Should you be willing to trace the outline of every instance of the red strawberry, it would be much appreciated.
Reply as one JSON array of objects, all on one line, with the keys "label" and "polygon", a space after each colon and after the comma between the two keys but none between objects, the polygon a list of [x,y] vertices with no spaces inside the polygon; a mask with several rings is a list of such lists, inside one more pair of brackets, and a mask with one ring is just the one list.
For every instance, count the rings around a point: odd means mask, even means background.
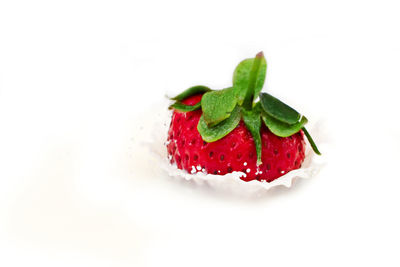
[{"label": "red strawberry", "polygon": [[[172,162],[176,163],[178,168],[191,172],[204,171],[211,174],[216,174],[223,175],[235,171],[240,171],[246,173],[246,177],[242,177],[242,180],[249,181],[256,179],[260,181],[264,180],[269,182],[294,169],[300,168],[305,156],[305,144],[302,131],[299,132],[289,137],[282,138],[274,135],[264,124],[261,129],[262,151],[262,164],[257,166],[257,156],[253,138],[251,134],[242,121],[239,124],[233,131],[221,139],[214,142],[208,143],[203,140],[197,129],[197,125],[199,121],[202,111],[198,110],[187,112],[182,112],[174,110],[168,135],[167,148]],[[201,100],[202,95],[196,95],[183,100],[182,103],[193,106]]]},{"label": "red strawberry", "polygon": [[[220,175],[236,171],[240,171],[246,174],[242,179],[246,181],[256,180],[269,182],[292,170],[300,168],[305,156],[305,148],[304,135],[306,136],[315,152],[321,154],[304,126],[308,120],[294,109],[267,93],[261,93],[266,73],[266,61],[261,51],[255,58],[243,60],[235,70],[233,78],[233,86],[222,90],[212,90],[204,86],[193,86],[172,99],[176,101],[169,107],[174,109],[167,142],[167,147],[171,163],[176,163],[178,168],[193,173],[200,171]],[[260,101],[256,102],[259,96]]]}]

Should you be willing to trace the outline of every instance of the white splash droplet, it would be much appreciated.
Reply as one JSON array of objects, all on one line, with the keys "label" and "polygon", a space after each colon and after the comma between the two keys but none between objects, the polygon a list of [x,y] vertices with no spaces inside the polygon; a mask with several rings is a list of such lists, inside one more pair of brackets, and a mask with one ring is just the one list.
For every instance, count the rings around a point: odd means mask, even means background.
[{"label": "white splash droplet", "polygon": [[192,166],[191,173],[192,174],[196,173],[196,169],[195,166]]}]

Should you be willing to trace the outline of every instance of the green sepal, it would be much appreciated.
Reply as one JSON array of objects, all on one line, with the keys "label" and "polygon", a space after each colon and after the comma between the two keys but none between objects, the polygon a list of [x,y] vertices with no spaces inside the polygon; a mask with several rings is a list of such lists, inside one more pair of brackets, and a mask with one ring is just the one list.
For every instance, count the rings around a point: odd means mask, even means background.
[{"label": "green sepal", "polygon": [[198,94],[207,92],[212,91],[211,89],[205,86],[200,85],[198,86],[194,86],[187,89],[185,91],[178,95],[170,99],[173,99],[171,100],[181,101],[191,96]]},{"label": "green sepal", "polygon": [[218,140],[222,138],[231,132],[239,124],[241,116],[240,115],[240,107],[236,106],[229,117],[225,120],[221,122],[213,127],[209,127],[205,121],[204,118],[204,114],[201,116],[198,124],[197,128],[204,141],[209,142],[213,142]]},{"label": "green sepal", "polygon": [[302,129],[308,140],[313,150],[317,155],[321,155],[321,153],[318,149],[310,134],[308,132],[304,126]]},{"label": "green sepal", "polygon": [[301,116],[298,112],[278,99],[267,93],[261,93],[260,96],[260,102],[263,109],[267,114],[273,117],[278,120],[288,124],[294,124],[298,122]]},{"label": "green sepal", "polygon": [[213,127],[224,120],[228,118],[235,107],[237,102],[235,92],[232,87],[221,90],[208,92],[204,94],[201,101],[201,105],[203,113],[204,120],[209,127]]},{"label": "green sepal", "polygon": [[[262,121],[275,136],[288,137],[302,130],[306,136],[313,150],[316,154],[321,155],[314,141],[304,126],[308,121],[306,117],[302,116],[295,110],[278,99],[267,93],[260,93],[265,81],[267,65],[263,53],[259,52],[255,58],[246,59],[239,63],[234,72],[233,79],[233,87],[217,91],[214,91],[205,86],[193,86],[171,99],[177,101],[168,108],[183,112],[190,112],[201,108],[203,113],[198,123],[197,128],[204,141],[209,142],[214,142],[224,137],[236,128],[242,118],[247,128],[252,135],[255,144],[257,155],[257,165],[261,164],[262,152],[261,138],[260,133]],[[197,94],[203,94],[202,101],[192,106],[181,103],[184,99]],[[254,103],[258,96],[260,97],[260,102]]]},{"label": "green sepal", "polygon": [[264,57],[262,51],[256,55],[255,58],[246,59],[239,63],[234,72],[233,79],[233,87],[234,87],[238,97],[238,103],[247,109],[251,109],[253,101],[256,99],[259,93],[262,89],[265,79],[266,75],[266,71],[267,65]]},{"label": "green sepal", "polygon": [[260,133],[261,125],[260,111],[259,108],[255,107],[254,109],[250,110],[246,110],[242,109],[242,114],[243,120],[247,128],[250,132],[252,135],[255,144],[257,155],[257,166],[261,164],[262,164],[261,156],[262,150],[261,137]]},{"label": "green sepal", "polygon": [[287,137],[292,135],[300,131],[304,125],[309,121],[307,119],[304,115],[300,120],[300,121],[294,124],[288,124],[278,120],[268,114],[264,112],[262,112],[262,118],[264,123],[273,134],[280,137]]},{"label": "green sepal", "polygon": [[194,105],[187,105],[182,103],[178,101],[173,104],[169,106],[169,109],[175,109],[179,111],[186,112],[194,111],[195,110],[200,109],[201,105],[201,103],[199,102]]}]

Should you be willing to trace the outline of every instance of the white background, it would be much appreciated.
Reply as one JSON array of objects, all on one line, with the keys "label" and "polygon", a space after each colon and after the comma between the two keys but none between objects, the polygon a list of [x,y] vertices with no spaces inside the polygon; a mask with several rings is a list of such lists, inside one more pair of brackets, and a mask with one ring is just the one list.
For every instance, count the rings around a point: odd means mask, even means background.
[{"label": "white background", "polygon": [[[397,1],[64,1],[4,1],[0,1],[0,266],[186,266],[374,266],[399,266],[400,229],[399,206],[400,176],[398,172],[400,144],[399,110],[400,64],[399,7]],[[258,198],[243,198],[167,178],[141,147],[141,126],[167,93],[175,94],[195,84],[204,84],[216,89],[230,86],[233,69],[244,58],[252,57],[263,49],[269,66],[265,88],[303,113],[313,122],[322,122],[325,132],[317,141],[331,144],[321,149],[328,163],[318,176],[310,180],[298,180],[291,189],[277,188]]]}]

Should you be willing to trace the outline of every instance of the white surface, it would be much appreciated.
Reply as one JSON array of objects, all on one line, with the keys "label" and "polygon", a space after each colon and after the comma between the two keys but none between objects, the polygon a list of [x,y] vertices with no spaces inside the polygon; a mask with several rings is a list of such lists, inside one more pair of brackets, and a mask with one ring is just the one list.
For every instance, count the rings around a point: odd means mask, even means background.
[{"label": "white surface", "polygon": [[[195,1],[0,1],[0,266],[157,266],[171,264],[175,266],[266,266],[399,266],[398,252],[400,236],[398,207],[400,178],[398,173],[400,134],[398,105],[400,48],[398,5],[396,1]],[[141,121],[166,92],[172,94],[199,83],[218,88],[229,86],[234,68],[242,58],[251,57],[261,49],[269,62],[266,89],[306,114],[311,122],[322,120],[329,135],[324,136],[332,146],[323,152],[329,162],[318,176],[308,180],[298,180],[290,189],[279,187],[260,198],[240,198],[178,180],[168,179],[138,144]]]}]

